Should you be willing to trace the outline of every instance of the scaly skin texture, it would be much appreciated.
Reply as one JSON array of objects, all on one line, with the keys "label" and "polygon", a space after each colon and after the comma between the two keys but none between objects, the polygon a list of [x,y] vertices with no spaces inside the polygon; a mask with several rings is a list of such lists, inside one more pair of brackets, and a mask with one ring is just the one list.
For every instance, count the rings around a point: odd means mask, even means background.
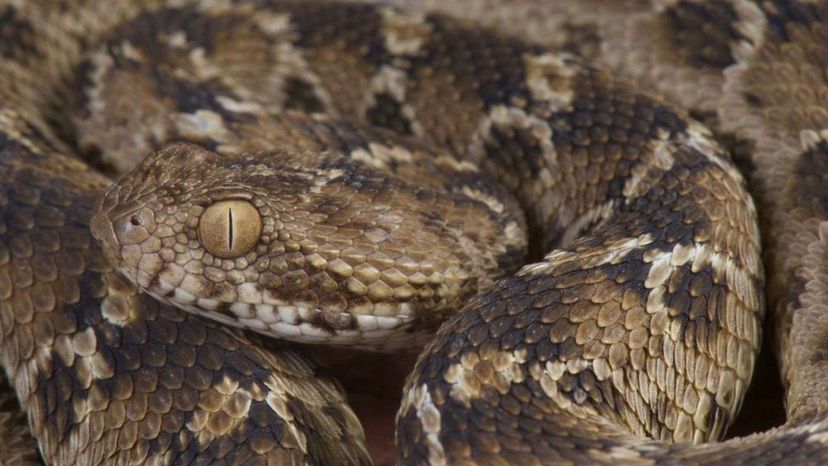
[{"label": "scaly skin texture", "polygon": [[[55,44],[32,32],[23,10],[5,4],[3,30],[16,37],[16,43],[3,42],[3,75],[21,77],[4,88],[0,116],[0,231],[0,317],[2,329],[1,360],[24,410],[44,460],[50,464],[369,464],[362,431],[337,384],[319,375],[305,357],[286,349],[266,353],[237,331],[159,304],[123,279],[105,259],[88,226],[93,207],[111,181],[66,155],[71,151],[55,138],[33,106],[36,93],[61,79],[61,59],[72,56],[75,44],[59,34]],[[95,5],[77,9],[78,16],[102,26],[136,10],[136,5],[108,5],[105,9]],[[25,12],[30,19],[46,13],[38,8],[54,4],[29,2]],[[28,92],[26,76],[41,79]],[[27,75],[37,69],[50,70],[44,74]]]},{"label": "scaly skin texture", "polygon": [[[316,375],[313,366],[291,350],[268,353],[252,345],[246,337],[225,327],[158,304],[115,273],[92,238],[87,223],[94,201],[108,181],[77,163],[54,154],[39,154],[5,139],[4,154],[23,156],[3,158],[3,226],[8,242],[4,243],[2,282],[4,335],[3,361],[32,426],[45,461],[56,464],[162,464],[200,462],[273,464],[332,463],[367,463],[360,425],[345,403],[339,386]],[[46,167],[62,168],[58,177]]]},{"label": "scaly skin texture", "polygon": [[[227,1],[70,1],[65,9],[45,0],[4,5],[0,70],[8,79],[0,109],[2,212],[0,286],[1,357],[47,462],[368,463],[361,429],[338,389],[291,349],[262,350],[242,333],[159,304],[125,279],[176,305],[265,333],[354,345],[379,328],[385,349],[416,344],[423,332],[452,311],[408,379],[398,417],[397,459],[405,464],[687,463],[824,462],[828,456],[824,396],[825,313],[821,311],[821,242],[802,239],[818,229],[822,203],[807,201],[808,185],[818,192],[822,146],[821,105],[786,107],[803,93],[796,82],[776,101],[777,80],[766,80],[780,59],[780,76],[814,77],[811,46],[823,32],[821,6],[785,2],[661,2],[633,17],[664,36],[646,56],[664,61],[681,85],[659,89],[724,130],[756,142],[755,170],[768,218],[790,214],[790,232],[769,222],[771,287],[791,424],[780,430],[714,445],[736,415],[753,370],[765,305],[756,211],[740,174],[706,128],[672,105],[567,54],[454,20],[381,6],[283,0]],[[203,226],[205,211],[229,200],[255,210],[257,243],[231,258],[213,254],[230,226]],[[72,148],[114,172],[136,168],[107,192],[92,223],[106,255],[88,234],[91,208],[110,181],[68,156]],[[799,130],[804,152],[782,184],[767,136],[777,143]],[[705,76],[704,85],[733,100],[734,116],[708,97],[692,97],[694,76]],[[578,53],[608,58],[611,41],[588,33]],[[526,252],[525,219],[531,257],[545,257],[506,278]],[[595,25],[611,25],[629,4],[597,17]],[[694,25],[707,27],[710,47],[702,47]],[[645,76],[635,59],[622,74]],[[740,118],[749,123],[743,133],[727,126]],[[794,298],[779,296],[795,276]],[[202,227],[218,235],[206,246]],[[502,184],[496,189],[477,167]],[[395,137],[369,123],[403,134]]]}]

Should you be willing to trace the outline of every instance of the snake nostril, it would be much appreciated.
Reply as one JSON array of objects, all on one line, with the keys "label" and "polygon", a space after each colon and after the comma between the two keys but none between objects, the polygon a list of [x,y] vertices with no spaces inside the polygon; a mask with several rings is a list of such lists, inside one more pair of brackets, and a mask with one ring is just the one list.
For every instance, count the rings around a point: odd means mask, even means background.
[{"label": "snake nostril", "polygon": [[132,244],[136,244],[144,241],[151,235],[155,227],[155,223],[151,212],[144,208],[120,215],[116,215],[112,222],[112,232],[120,245]]}]

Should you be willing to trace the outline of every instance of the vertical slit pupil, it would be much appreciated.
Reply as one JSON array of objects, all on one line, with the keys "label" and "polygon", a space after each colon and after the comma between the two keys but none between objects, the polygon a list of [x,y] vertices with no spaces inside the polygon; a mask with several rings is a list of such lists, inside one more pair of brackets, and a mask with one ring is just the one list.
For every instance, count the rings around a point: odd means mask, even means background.
[{"label": "vertical slit pupil", "polygon": [[233,247],[234,235],[234,230],[233,213],[232,208],[228,208],[228,221],[229,229],[228,227],[229,232],[228,239],[228,251],[232,251]]}]

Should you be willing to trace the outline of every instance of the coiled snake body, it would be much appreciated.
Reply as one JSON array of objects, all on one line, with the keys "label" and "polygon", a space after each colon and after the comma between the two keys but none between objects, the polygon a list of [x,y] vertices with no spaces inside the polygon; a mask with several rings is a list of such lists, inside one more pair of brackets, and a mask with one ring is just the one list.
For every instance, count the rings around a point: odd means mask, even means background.
[{"label": "coiled snake body", "polygon": [[[429,341],[406,385],[397,419],[397,460],[404,464],[460,464],[825,462],[828,457],[825,231],[828,140],[825,75],[826,5],[811,1],[617,2],[590,17],[590,4],[548,12],[554,35],[533,37],[533,1],[518,4],[503,27],[531,37],[521,39],[437,14],[408,12],[385,5],[284,0],[0,1],[0,187],[0,318],[2,362],[45,461],[56,464],[212,463],[369,464],[363,431],[336,382],[318,374],[295,347],[264,348],[246,328],[284,340],[399,352]],[[680,103],[740,145],[765,226],[767,294],[787,396],[788,423],[777,430],[715,444],[739,409],[753,370],[766,303],[757,214],[743,178],[710,130],[679,109]],[[506,18],[499,2],[464,0],[431,8]],[[663,100],[584,62],[577,52],[657,89]],[[24,460],[35,461],[33,451],[12,421],[4,441]],[[130,172],[115,184],[80,158],[105,171]],[[532,39],[569,51],[554,53]]]}]

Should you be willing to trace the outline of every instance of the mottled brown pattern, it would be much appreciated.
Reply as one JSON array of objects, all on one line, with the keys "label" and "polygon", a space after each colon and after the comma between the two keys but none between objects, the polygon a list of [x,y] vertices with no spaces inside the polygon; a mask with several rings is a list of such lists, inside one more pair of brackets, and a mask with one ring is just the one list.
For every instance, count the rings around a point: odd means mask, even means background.
[{"label": "mottled brown pattern", "polygon": [[[639,84],[618,79],[575,56],[448,17],[365,4],[299,0],[39,1],[3,5],[13,16],[0,26],[15,56],[0,62],[0,156],[0,354],[46,461],[57,463],[369,464],[363,431],[336,383],[318,372],[297,347],[262,348],[258,339],[159,303],[138,290],[220,321],[289,339],[393,350],[418,347],[438,321],[450,316],[420,357],[403,391],[396,432],[397,462],[405,464],[596,464],[824,462],[828,451],[825,399],[828,229],[807,190],[817,193],[828,125],[821,107],[825,8],[821,2],[769,1],[560,2],[547,42],[590,56]],[[739,409],[753,372],[765,307],[763,260],[754,206],[741,176],[710,132],[670,102],[678,102],[734,138],[750,142],[768,243],[769,293],[790,423],[782,429],[718,443]],[[210,255],[199,233],[205,210],[228,198],[257,212],[262,234],[237,256]],[[537,38],[538,30],[503,18],[547,11],[534,1],[460,0],[443,5]],[[104,164],[130,173],[97,200],[110,181],[68,155],[74,149],[100,156]],[[526,253],[528,226],[533,262],[512,275]],[[640,92],[640,86],[664,92],[667,99]]]},{"label": "mottled brown pattern", "polygon": [[[189,461],[197,457],[228,464],[251,462],[261,464],[297,463],[308,458],[323,463],[365,461],[359,429],[335,384],[313,376],[313,367],[292,351],[269,354],[255,348],[240,334],[159,305],[112,272],[89,233],[87,223],[96,193],[107,181],[60,156],[31,153],[12,143],[2,147],[4,241],[1,254],[5,265],[0,273],[1,317],[6,324],[2,358],[14,377],[16,390],[26,404],[30,415],[40,412],[44,417],[30,418],[47,462],[84,464]],[[336,427],[343,442],[334,450],[315,442],[320,423]],[[66,165],[59,179],[21,163],[16,154],[27,156],[22,160]],[[289,406],[298,395],[305,403],[310,392],[320,410],[305,414]],[[295,380],[286,391],[276,381],[283,377]]]},{"label": "mottled brown pattern", "polygon": [[[822,343],[821,330],[825,324],[824,293],[825,234],[820,202],[821,187],[817,181],[825,176],[819,159],[828,126],[826,99],[825,22],[828,17],[828,6],[824,2],[794,1],[761,1],[760,5],[767,18],[763,42],[748,50],[741,64],[732,71],[721,113],[725,129],[754,144],[753,159],[756,169],[756,189],[764,210],[767,250],[765,258],[769,271],[768,301],[774,317],[774,341],[786,391],[788,421],[795,425],[822,416],[827,412],[825,371],[827,367],[818,355]],[[806,168],[804,159],[810,159],[814,165]]]}]

